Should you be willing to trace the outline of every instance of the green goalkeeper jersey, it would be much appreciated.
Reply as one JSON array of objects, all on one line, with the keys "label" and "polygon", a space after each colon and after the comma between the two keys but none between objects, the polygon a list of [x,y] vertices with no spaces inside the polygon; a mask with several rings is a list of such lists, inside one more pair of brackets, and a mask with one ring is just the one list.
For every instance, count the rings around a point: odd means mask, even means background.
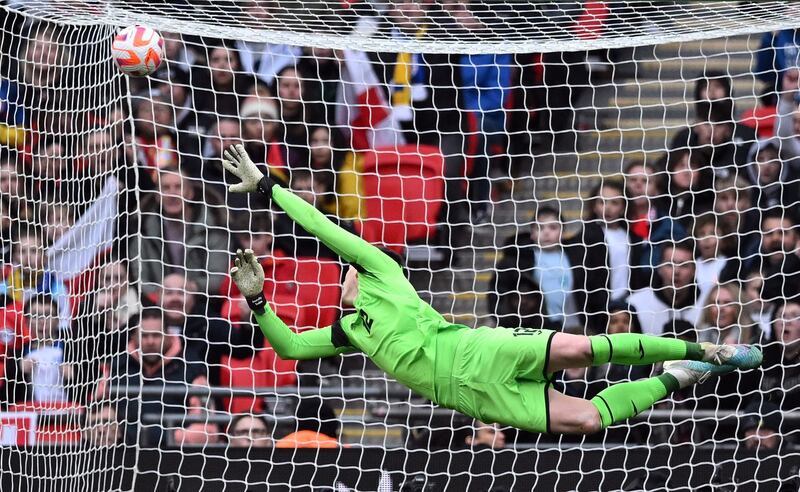
[{"label": "green goalkeeper jersey", "polygon": [[454,398],[451,377],[459,342],[464,334],[474,331],[463,325],[450,323],[419,297],[397,263],[379,249],[357,236],[339,228],[314,207],[281,186],[275,185],[272,189],[272,198],[292,219],[358,270],[358,294],[354,303],[355,313],[345,316],[329,327],[294,334],[270,309],[255,316],[262,330],[280,357],[290,359],[311,359],[358,351],[362,352],[383,370],[424,397],[451,407]]}]

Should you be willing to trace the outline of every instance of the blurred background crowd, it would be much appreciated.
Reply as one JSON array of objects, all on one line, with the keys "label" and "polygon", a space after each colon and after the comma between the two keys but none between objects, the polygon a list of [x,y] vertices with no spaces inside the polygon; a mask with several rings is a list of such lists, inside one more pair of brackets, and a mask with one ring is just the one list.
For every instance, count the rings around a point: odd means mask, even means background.
[{"label": "blurred background crowd", "polygon": [[[0,318],[0,405],[6,410],[79,413],[83,433],[54,418],[51,438],[108,445],[140,439],[145,445],[339,446],[349,421],[345,400],[322,391],[334,376],[363,392],[372,385],[386,386],[385,378],[360,356],[298,364],[276,358],[228,276],[232,252],[243,246],[256,250],[268,274],[266,293],[278,315],[297,330],[329,326],[349,308],[339,303],[340,259],[258,196],[229,195],[226,187],[235,181],[221,166],[221,151],[238,142],[271,175],[346,228],[406,253],[411,270],[469,269],[474,237],[488,237],[495,260],[475,309],[484,322],[507,327],[543,327],[586,334],[639,332],[712,342],[761,344],[765,352],[764,369],[735,375],[681,394],[663,408],[690,411],[743,409],[748,416],[727,427],[686,421],[661,433],[646,425],[608,431],[619,440],[663,439],[680,442],[739,437],[752,447],[775,450],[784,445],[781,411],[797,410],[800,394],[800,248],[797,205],[800,188],[800,72],[795,31],[766,33],[751,70],[760,87],[757,107],[738,112],[730,74],[708,70],[683,74],[695,84],[684,127],[671,129],[659,155],[619,159],[617,172],[604,174],[583,195],[579,217],[568,218],[558,200],[545,203],[515,192],[516,183],[536,177],[536,166],[580,153],[582,135],[598,128],[576,107],[615,76],[616,51],[477,55],[361,52],[214,39],[163,32],[166,61],[151,78],[126,79],[116,75],[104,47],[88,49],[74,42],[89,35],[2,11],[0,78],[0,204],[3,252]],[[342,16],[357,14],[361,32],[404,42],[422,37],[430,24],[478,36],[492,28],[476,4],[447,0],[398,1],[384,11],[378,3],[343,2]],[[410,432],[399,440],[409,446],[498,447],[535,438],[474,422],[466,431]],[[558,374],[558,385],[569,394],[590,398],[610,383],[647,376],[660,368],[609,366]],[[323,396],[288,398],[185,390],[186,383],[205,388],[310,388]],[[425,204],[408,228],[385,208],[412,200]],[[241,1],[242,14],[269,22],[274,1]],[[529,207],[532,219],[523,224],[502,222],[500,208]],[[573,21],[576,35],[600,35],[603,26],[584,25],[579,16]],[[421,261],[410,253],[416,243],[429,250]],[[430,276],[414,286],[431,295]],[[119,391],[146,388],[140,396]],[[430,413],[419,424],[433,427]]]}]

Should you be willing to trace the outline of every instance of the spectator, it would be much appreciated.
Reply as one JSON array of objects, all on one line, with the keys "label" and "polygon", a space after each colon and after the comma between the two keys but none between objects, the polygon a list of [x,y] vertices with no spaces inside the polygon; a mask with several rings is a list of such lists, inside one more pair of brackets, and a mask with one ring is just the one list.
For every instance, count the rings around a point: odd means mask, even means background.
[{"label": "spectator", "polygon": [[800,61],[798,57],[798,46],[800,40],[797,29],[783,29],[783,30],[767,32],[762,37],[761,45],[758,50],[754,72],[759,79],[767,83],[768,88],[777,92],[786,90],[786,86],[781,84],[783,74],[793,67],[797,67]]},{"label": "spectator", "polygon": [[64,361],[70,368],[75,386],[74,401],[85,405],[94,393],[98,375],[104,372],[118,354],[125,352],[132,327],[138,326],[139,296],[136,287],[130,285],[128,278],[129,266],[126,260],[109,259],[99,269],[95,288],[77,308],[67,343],[68,351]]},{"label": "spectator", "polygon": [[661,185],[663,173],[658,173],[653,165],[637,160],[628,163],[625,167],[623,173],[625,184],[625,196],[628,206],[627,216],[630,223],[630,230],[633,235],[634,241],[642,243],[642,256],[638,264],[652,268],[661,256],[661,244],[667,240],[680,240],[687,236],[686,230],[679,222],[672,219],[662,205],[664,201]]},{"label": "spectator", "polygon": [[126,400],[125,419],[130,425],[125,431],[127,443],[133,443],[137,434],[134,423],[142,422],[141,444],[163,444],[165,426],[163,422],[156,425],[148,424],[146,418],[170,414],[180,417],[191,410],[195,411],[205,407],[197,396],[189,396],[179,390],[185,384],[203,385],[207,383],[205,371],[206,364],[193,362],[187,358],[181,336],[167,333],[163,313],[159,308],[147,307],[142,310],[140,325],[132,334],[126,353],[121,354],[112,364],[109,373],[109,377],[99,391],[100,396],[117,397],[109,392],[109,385],[125,388],[162,388],[158,395],[143,393],[140,397]]},{"label": "spectator", "polygon": [[86,133],[83,143],[83,150],[79,153],[83,156],[79,166],[84,175],[84,179],[93,179],[102,178],[109,174],[114,173],[119,165],[119,150],[120,146],[110,131],[99,129],[94,129]]},{"label": "spectator", "polygon": [[534,92],[532,99],[537,115],[537,134],[535,138],[539,139],[538,146],[546,153],[562,151],[573,152],[577,151],[578,143],[576,130],[578,115],[578,101],[588,89],[590,75],[587,63],[587,51],[567,51],[565,52],[551,52],[542,54],[538,64],[541,68],[541,78],[536,85],[543,86],[538,95]]},{"label": "spectator", "polygon": [[64,364],[65,354],[64,343],[58,328],[58,307],[53,297],[45,293],[39,293],[27,300],[24,309],[26,321],[30,332],[30,341],[16,354],[7,360],[5,369],[7,398],[7,402],[34,402],[46,405],[68,401],[67,386],[73,375],[68,365]]},{"label": "spectator", "polygon": [[730,76],[724,72],[714,71],[708,71],[697,76],[695,84],[694,95],[696,102],[729,102],[732,94],[732,81]]},{"label": "spectator", "polygon": [[36,201],[75,201],[76,197],[69,197],[68,188],[63,185],[74,179],[76,169],[73,162],[68,157],[65,144],[60,138],[41,138],[37,144],[37,149],[32,153],[31,166],[25,185],[25,196],[29,197]]},{"label": "spectator", "polygon": [[238,117],[242,100],[252,92],[252,79],[244,76],[240,72],[241,67],[238,53],[224,44],[209,48],[207,56],[208,60],[207,72],[205,67],[197,67],[197,78],[193,73],[195,109],[197,111],[199,127],[208,129],[221,117]]},{"label": "spectator", "polygon": [[244,102],[241,111],[242,123],[242,131],[246,149],[255,162],[268,164],[270,168],[284,169],[286,165],[286,149],[278,139],[279,123],[277,106],[272,100],[251,98]]},{"label": "spectator", "polygon": [[717,344],[757,344],[762,342],[763,337],[758,326],[754,321],[751,315],[751,306],[747,304],[744,294],[736,284],[731,283],[714,286],[706,295],[706,301],[698,328],[700,341],[705,341]]},{"label": "spectator", "polygon": [[236,416],[232,419],[228,428],[228,443],[229,447],[240,448],[271,448],[273,444],[270,430],[271,426],[264,416],[241,414]]},{"label": "spectator", "polygon": [[706,214],[696,219],[693,236],[696,241],[697,250],[696,265],[696,281],[701,292],[707,292],[725,279],[735,278],[739,274],[740,266],[739,258],[729,258],[725,252],[734,249],[728,244],[734,239],[730,236],[725,236],[717,219],[712,215]]},{"label": "spectator", "polygon": [[681,223],[688,230],[692,230],[697,216],[710,210],[713,205],[714,196],[712,186],[713,177],[704,154],[695,150],[681,149],[670,151],[667,157],[667,183],[665,193],[666,207],[669,211],[669,216]]},{"label": "spectator", "polygon": [[772,339],[772,333],[771,329],[774,305],[763,301],[761,293],[762,293],[764,280],[759,271],[753,271],[746,276],[743,283],[743,291],[745,298],[745,302],[749,305],[753,320],[758,326],[765,339]]},{"label": "spectator", "polygon": [[141,239],[133,236],[128,244],[130,258],[141,258],[141,288],[144,295],[157,292],[162,279],[170,273],[184,273],[191,276],[201,292],[218,292],[222,281],[226,277],[229,264],[229,237],[223,226],[222,218],[205,204],[195,201],[196,191],[193,182],[174,167],[159,171],[159,193],[149,197],[150,202],[144,204],[141,222]]},{"label": "spectator", "polygon": [[292,171],[291,182],[292,189],[299,197],[318,208],[323,209],[326,203],[326,196],[329,192],[330,182],[330,176],[322,172],[311,172],[303,169]]},{"label": "spectator", "polygon": [[766,211],[762,214],[760,244],[760,254],[755,261],[755,267],[762,275],[764,279],[762,298],[767,302],[772,302],[779,299],[793,297],[800,294],[800,257],[798,253],[798,234],[796,222],[783,209],[772,209]]},{"label": "spectator", "polygon": [[286,146],[287,151],[286,164],[290,167],[304,166],[309,160],[309,151],[308,146],[310,126],[324,123],[324,115],[317,101],[313,100],[308,93],[310,79],[307,74],[303,74],[294,64],[281,69],[278,73],[273,91],[277,96],[279,115],[278,139]]},{"label": "spectator", "polygon": [[507,241],[502,259],[498,265],[494,280],[490,285],[494,285],[493,294],[489,296],[489,310],[494,313],[500,326],[514,327],[521,326],[536,328],[553,326],[572,331],[582,329],[584,325],[581,314],[585,299],[582,294],[583,272],[581,268],[582,250],[574,245],[564,246],[563,241],[563,223],[559,213],[551,207],[542,206],[537,210],[535,220],[529,233],[523,233]]},{"label": "spectator", "polygon": [[201,294],[197,289],[197,284],[180,273],[171,273],[164,278],[159,301],[164,314],[164,322],[166,333],[182,337],[185,345],[184,354],[188,360],[208,364],[208,377],[212,386],[219,386],[220,361],[223,355],[229,355],[239,358],[252,357],[253,351],[254,327],[252,323],[239,323],[232,325],[217,316],[210,316],[197,299]]},{"label": "spectator", "polygon": [[17,199],[21,198],[21,191],[24,187],[23,180],[18,171],[17,167],[20,157],[15,151],[9,150],[4,147],[0,147],[0,195],[7,199]]},{"label": "spectator", "polygon": [[762,454],[768,454],[777,453],[782,446],[781,417],[780,409],[772,403],[764,402],[760,405],[754,401],[744,409],[744,414],[740,422],[739,429],[744,438],[744,445],[747,450],[756,451]]},{"label": "spectator", "polygon": [[[241,125],[238,119],[234,117],[222,117],[212,125],[209,131],[210,133],[204,144],[202,153],[204,158],[218,160],[222,158],[223,152],[231,146],[241,142]],[[217,165],[220,177],[222,172],[221,165]],[[213,180],[218,183],[224,182],[219,178]]]},{"label": "spectator", "polygon": [[70,98],[64,98],[58,89],[70,78],[67,69],[71,56],[63,41],[64,32],[53,23],[33,23],[26,27],[28,40],[20,51],[18,73],[21,73],[22,83],[17,86],[17,105],[24,107],[23,116],[25,128],[53,134],[63,133],[63,119],[69,118],[69,111],[63,111],[70,102]]},{"label": "spectator", "polygon": [[574,239],[575,243],[583,245],[586,249],[585,256],[578,264],[583,264],[586,271],[586,283],[577,287],[587,292],[586,308],[587,318],[596,320],[589,323],[598,331],[604,330],[606,325],[605,313],[609,302],[622,300],[632,291],[644,285],[644,269],[639,265],[643,252],[641,242],[637,240],[629,228],[630,224],[625,215],[627,210],[624,186],[620,181],[603,180],[591,193],[583,228]]},{"label": "spectator", "polygon": [[[473,224],[482,224],[489,220],[489,213],[491,185],[489,177],[491,160],[494,152],[503,152],[507,148],[505,128],[506,124],[505,106],[510,93],[512,62],[512,54],[467,54],[461,56],[458,62],[461,86],[460,91],[469,126],[468,130],[471,136],[468,140],[468,159],[472,159],[472,169],[469,175],[469,198],[473,208],[472,213]],[[487,28],[462,2],[450,1],[445,3],[445,7],[455,20],[458,27],[464,30],[466,34],[477,34]]]},{"label": "spectator", "polygon": [[750,186],[742,177],[714,179],[714,206],[713,210],[722,236],[728,239],[722,243],[724,254],[730,258],[735,258],[742,263],[742,272],[728,271],[729,277],[723,276],[722,281],[727,281],[731,279],[739,279],[742,274],[752,269],[758,252],[760,237],[759,211],[752,207]]},{"label": "spectator", "polygon": [[713,114],[727,116],[726,120],[734,119],[734,111],[732,95],[732,81],[730,76],[726,73],[715,71],[708,71],[699,75],[695,83],[695,90],[694,94],[695,98],[695,114],[699,115],[704,115],[706,120],[711,121]]},{"label": "spectator", "polygon": [[[296,64],[298,59],[302,52],[300,47],[292,45],[267,43],[241,40],[236,42],[236,47],[241,58],[241,66],[244,71],[254,74],[262,83],[271,84],[284,67]],[[278,26],[281,21],[274,18],[275,11],[278,7],[278,3],[273,0],[249,0],[243,8],[245,15],[249,18],[247,22],[256,22],[261,25],[268,26]]]},{"label": "spectator", "polygon": [[798,110],[798,98],[800,94],[800,67],[790,67],[783,73],[783,91],[780,95],[777,106],[777,114],[775,130],[775,135],[781,142],[781,148],[791,160],[791,167],[797,168],[798,164],[796,159],[800,158],[800,110]]},{"label": "spectator", "polygon": [[16,82],[0,77],[0,145],[14,147],[23,144],[25,132],[24,133],[25,114],[24,105],[22,104],[21,95]]},{"label": "spectator", "polygon": [[[176,145],[184,160],[194,163],[199,158],[201,151],[201,143],[200,136],[209,132],[205,121],[201,121],[195,109],[194,90],[191,77],[188,73],[181,70],[173,70],[168,74],[164,74],[163,82],[155,86],[158,92],[170,105],[174,114]],[[162,67],[170,63],[168,60]],[[155,78],[159,76],[151,76]]]},{"label": "spectator", "polygon": [[153,91],[150,95],[135,99],[133,105],[133,116],[135,127],[135,147],[137,151],[137,160],[155,180],[157,170],[178,165],[178,152],[174,114],[169,101],[159,91]]},{"label": "spectator", "polygon": [[[223,193],[226,186],[229,182],[221,162],[224,150],[233,145],[241,143],[241,123],[234,117],[222,117],[211,125],[203,146],[202,153],[203,162],[201,169],[191,170],[193,176],[201,179],[204,184],[208,184],[210,188],[218,190]],[[182,169],[187,170],[187,166],[182,166]]]},{"label": "spectator", "polygon": [[10,256],[10,262],[3,270],[3,279],[0,285],[0,296],[4,295],[10,300],[17,302],[25,302],[36,294],[45,293],[49,294],[57,301],[58,309],[59,327],[66,330],[69,326],[70,314],[71,310],[66,287],[48,266],[46,259],[46,246],[43,242],[44,235],[41,230],[29,225],[25,226],[21,225],[12,229],[12,246]]},{"label": "spectator", "polygon": [[335,126],[335,110],[328,109],[339,103],[339,98],[342,82],[342,71],[340,65],[342,61],[342,53],[329,48],[311,47],[303,47],[301,56],[297,64],[301,72],[310,75],[311,79],[308,83],[315,85],[310,90],[313,100],[321,102],[326,108],[326,123],[330,126]]},{"label": "spectator", "polygon": [[763,367],[764,371],[761,383],[761,389],[764,393],[765,398],[785,411],[797,410],[800,406],[800,300],[793,298],[779,304],[774,311],[772,331],[773,336],[772,341],[765,348]]},{"label": "spectator", "polygon": [[629,302],[639,319],[645,334],[659,335],[664,331],[664,327],[677,320],[689,321],[694,327],[698,324],[704,303],[704,298],[695,281],[696,271],[694,259],[694,244],[689,238],[678,242],[664,244],[662,251],[662,257],[651,286],[640,289],[631,294]]},{"label": "spectator", "polygon": [[734,173],[736,169],[746,165],[750,147],[756,139],[754,129],[738,123],[734,120],[730,106],[726,104],[722,105],[707,105],[701,104],[695,106],[695,122],[691,127],[680,131],[673,138],[669,146],[670,152],[679,150],[683,151],[702,152],[706,154],[708,163],[714,170],[714,175],[720,177],[727,177]]},{"label": "spectator", "polygon": [[296,412],[296,430],[274,443],[276,448],[335,448],[340,446],[338,439],[340,428],[340,424],[331,408],[321,399],[317,397],[306,397],[299,400]]},{"label": "spectator", "polygon": [[750,150],[750,163],[746,168],[746,177],[752,183],[754,194],[753,205],[761,209],[765,209],[779,206],[788,207],[797,205],[800,195],[800,174],[789,164],[781,151],[781,143],[779,139],[759,140]]},{"label": "spectator", "polygon": [[84,442],[89,446],[93,448],[100,447],[109,447],[118,445],[121,441],[123,437],[117,415],[117,409],[113,403],[100,401],[91,405],[88,411],[83,437]]},{"label": "spectator", "polygon": [[354,153],[345,149],[346,144],[338,129],[321,126],[311,127],[309,145],[310,149],[309,162],[309,167],[321,175],[330,175],[328,181],[332,186],[326,191],[331,199],[325,203],[324,208],[339,217],[351,219],[359,217],[362,209],[361,202],[362,191],[360,183],[361,161]]}]

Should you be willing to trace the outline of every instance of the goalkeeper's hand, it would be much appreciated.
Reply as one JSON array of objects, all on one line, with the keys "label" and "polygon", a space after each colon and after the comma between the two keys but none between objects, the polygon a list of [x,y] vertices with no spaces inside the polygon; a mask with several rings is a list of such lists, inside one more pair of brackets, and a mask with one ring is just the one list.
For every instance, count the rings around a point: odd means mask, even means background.
[{"label": "goalkeeper's hand", "polygon": [[243,252],[241,249],[237,249],[234,265],[230,272],[232,278],[253,311],[260,314],[264,313],[266,306],[266,300],[263,292],[265,277],[264,270],[251,249],[247,249]]},{"label": "goalkeeper's hand", "polygon": [[241,180],[241,183],[232,185],[228,188],[231,192],[246,193],[260,190],[271,197],[271,188],[274,183],[269,177],[263,173],[251,159],[241,144],[230,146],[223,154],[224,158],[222,161],[223,167]]}]

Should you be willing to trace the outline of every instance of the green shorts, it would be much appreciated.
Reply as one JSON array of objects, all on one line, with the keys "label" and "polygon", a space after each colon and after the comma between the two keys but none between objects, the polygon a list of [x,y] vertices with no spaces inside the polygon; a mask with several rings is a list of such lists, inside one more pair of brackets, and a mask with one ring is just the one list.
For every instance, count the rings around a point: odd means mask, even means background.
[{"label": "green shorts", "polygon": [[550,433],[548,390],[552,383],[552,376],[547,367],[552,339],[556,332],[552,330],[521,328],[477,328],[459,346],[459,351],[453,375],[457,385],[457,410],[488,423],[498,423],[537,433]]}]

